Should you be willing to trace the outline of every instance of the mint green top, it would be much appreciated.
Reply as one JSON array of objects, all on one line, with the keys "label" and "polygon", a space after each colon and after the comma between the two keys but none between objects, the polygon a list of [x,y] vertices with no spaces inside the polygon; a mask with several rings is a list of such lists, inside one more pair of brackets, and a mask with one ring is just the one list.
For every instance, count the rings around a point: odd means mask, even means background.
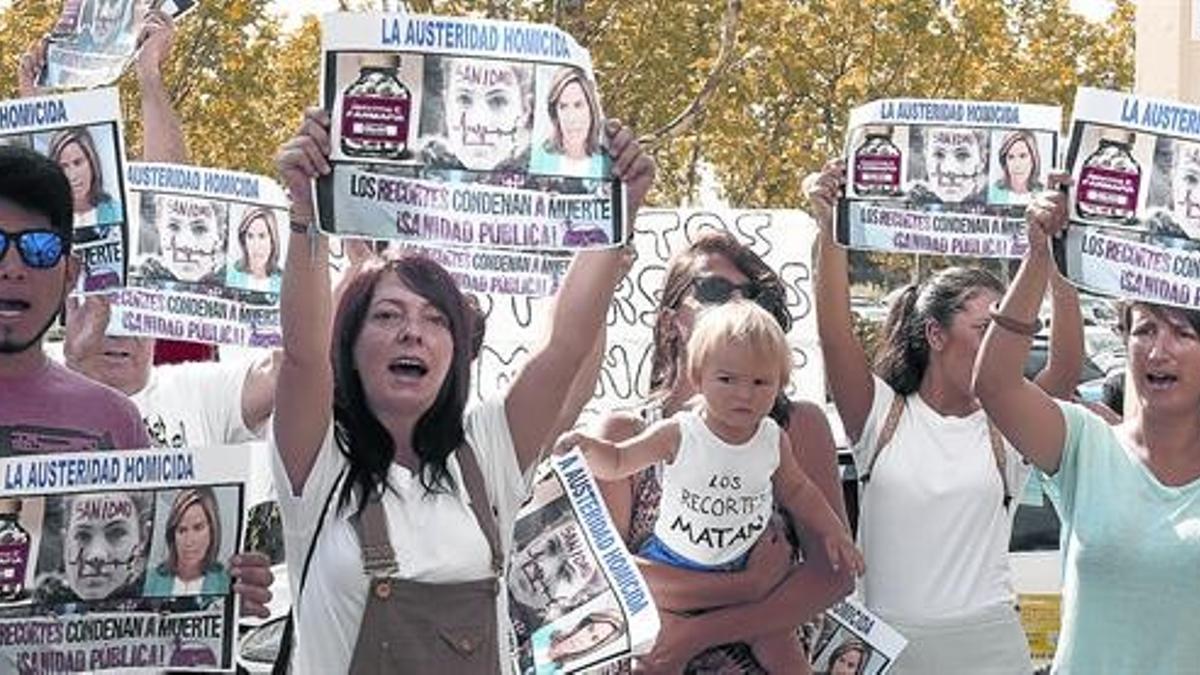
[{"label": "mint green top", "polygon": [[1195,675],[1200,672],[1200,478],[1182,487],[1165,487],[1142,462],[1121,444],[1116,434],[1103,419],[1079,405],[1059,402],[1067,430],[1060,469],[1053,477],[1037,472],[1063,523],[1059,543],[1063,552],[1064,580],[1062,626],[1052,672],[1062,675],[1140,674]]}]

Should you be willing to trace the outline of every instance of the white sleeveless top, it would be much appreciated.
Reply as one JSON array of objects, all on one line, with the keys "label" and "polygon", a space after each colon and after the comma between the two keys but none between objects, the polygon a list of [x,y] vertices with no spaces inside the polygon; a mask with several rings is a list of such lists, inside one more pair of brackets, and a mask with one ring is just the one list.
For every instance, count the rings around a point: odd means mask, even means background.
[{"label": "white sleeveless top", "polygon": [[681,411],[672,417],[679,423],[681,439],[674,461],[663,465],[661,508],[655,526],[655,536],[673,552],[700,565],[717,566],[737,560],[750,550],[769,521],[773,510],[772,478],[779,463],[780,427],[771,419],[765,416],[754,436],[742,445],[731,445],[718,438],[694,411]]}]

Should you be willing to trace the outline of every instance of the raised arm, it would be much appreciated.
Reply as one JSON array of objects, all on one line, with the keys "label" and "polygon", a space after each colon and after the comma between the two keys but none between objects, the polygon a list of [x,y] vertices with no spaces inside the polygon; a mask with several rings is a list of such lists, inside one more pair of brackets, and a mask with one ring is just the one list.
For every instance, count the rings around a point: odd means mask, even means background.
[{"label": "raised arm", "polygon": [[578,445],[584,455],[593,474],[601,480],[614,480],[627,477],[659,462],[674,460],[681,438],[677,421],[669,419],[655,424],[634,437],[617,443],[581,432],[571,432],[563,436],[558,445],[564,451]]},{"label": "raised arm", "polygon": [[263,356],[252,365],[246,374],[241,393],[241,412],[245,427],[258,434],[269,417],[274,407],[275,393],[279,370],[283,360],[283,351],[275,350]]},{"label": "raised arm", "polygon": [[30,43],[19,62],[17,83],[18,87],[18,96],[24,98],[38,96],[44,93],[37,84],[45,67],[46,61],[46,52],[49,39],[46,35]]},{"label": "raised arm", "polygon": [[283,357],[279,370],[275,402],[274,430],[279,451],[290,480],[293,493],[301,494],[331,420],[333,392],[333,374],[329,356],[332,309],[327,240],[311,229],[314,221],[312,178],[329,173],[329,117],[322,109],[307,110],[298,135],[284,144],[276,158],[276,165],[292,200],[291,228],[280,300],[283,340]]},{"label": "raised arm", "polygon": [[187,163],[188,157],[182,124],[172,104],[163,79],[162,69],[174,43],[175,29],[173,18],[161,10],[148,10],[144,18],[137,42],[140,50],[136,58],[135,67],[141,95],[143,130],[143,160],[151,162]]},{"label": "raised arm", "polygon": [[1066,193],[1056,192],[1041,193],[1027,210],[1030,250],[1002,301],[986,333],[975,364],[974,385],[975,392],[988,415],[1008,440],[1030,461],[1044,472],[1052,474],[1058,470],[1065,436],[1065,423],[1061,411],[1051,397],[1036,384],[1025,379],[1022,374],[1022,365],[1027,358],[1032,335],[1036,330],[1036,318],[1052,263],[1049,236],[1064,227],[1066,216]]},{"label": "raised arm", "polygon": [[[581,368],[603,325],[618,277],[622,256],[618,249],[580,251],[575,257],[557,294],[547,340],[532,355],[515,379],[506,396],[506,411],[520,467],[524,470],[539,458],[576,374]],[[613,174],[627,186],[630,224],[650,186],[654,172],[654,163],[641,149],[630,130],[614,120],[609,120],[606,127],[613,161]]]},{"label": "raised arm", "polygon": [[1052,263],[1048,273],[1052,316],[1050,327],[1050,342],[1047,361],[1042,371],[1033,379],[1042,389],[1055,398],[1071,400],[1081,376],[1085,351],[1083,333],[1083,323],[1078,294],[1073,285],[1059,273]]},{"label": "raised arm", "polygon": [[808,176],[803,184],[810,202],[812,213],[820,229],[815,247],[814,293],[819,337],[826,369],[826,380],[848,436],[855,443],[860,437],[870,411],[874,394],[874,384],[866,354],[853,332],[853,318],[850,306],[849,269],[847,251],[836,244],[834,229],[836,203],[845,182],[845,166],[842,160],[829,161],[820,173]]}]

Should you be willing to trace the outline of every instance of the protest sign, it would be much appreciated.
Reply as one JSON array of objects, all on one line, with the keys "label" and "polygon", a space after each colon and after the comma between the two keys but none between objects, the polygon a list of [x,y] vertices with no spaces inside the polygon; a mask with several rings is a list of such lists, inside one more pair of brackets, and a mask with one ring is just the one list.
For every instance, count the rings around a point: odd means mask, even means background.
[{"label": "protest sign", "polygon": [[421,245],[446,244],[473,249],[490,248],[544,251],[617,245],[623,240],[627,209],[620,183],[612,180],[590,57],[568,34],[550,26],[455,17],[384,14],[331,14],[323,18],[323,104],[331,113],[331,174],[317,179],[318,223],[327,233],[397,239]]},{"label": "protest sign", "polygon": [[815,673],[833,673],[852,672],[862,675],[882,675],[888,672],[897,657],[907,644],[907,640],[857,601],[850,599],[840,601],[822,614],[818,621],[820,630],[812,648],[811,664]]},{"label": "protest sign", "polygon": [[1046,186],[1048,174],[1055,163],[1061,114],[1059,107],[1011,103],[946,100],[886,99],[870,102],[851,111],[846,144],[847,179],[845,199],[840,200],[836,235],[840,244],[857,249],[969,257],[1021,258],[1027,250],[1023,212],[1032,195]]},{"label": "protest sign", "polygon": [[232,670],[237,608],[227,561],[239,550],[243,527],[243,486],[248,468],[244,447],[214,447],[164,450],[18,455],[0,458],[4,497],[0,499],[0,525],[4,542],[0,554],[0,671],[14,673],[125,671],[133,669]]},{"label": "protest sign", "polygon": [[522,508],[514,527],[514,546],[508,573],[509,605],[519,649],[519,672],[545,675],[577,671],[648,650],[659,629],[659,617],[652,596],[605,507],[603,499],[581,453],[577,450],[548,459],[529,503]]},{"label": "protest sign", "polygon": [[136,237],[132,237],[129,287],[113,295],[108,334],[158,337],[223,345],[274,347],[281,345],[278,305],[289,225],[284,192],[278,184],[265,177],[239,172],[180,165],[141,163],[130,163],[127,178]]},{"label": "protest sign", "polygon": [[1099,293],[1192,309],[1200,307],[1200,107],[1109,91],[1081,88],[1076,93],[1068,158],[1074,184],[1068,212],[1072,225],[1058,252],[1067,276],[1080,287]]},{"label": "protest sign", "polygon": [[0,101],[0,143],[30,148],[52,159],[62,167],[71,188],[74,218],[73,253],[81,261],[81,274],[75,291],[93,293],[124,285],[126,273],[127,227],[128,222],[124,180],[125,157],[118,92],[114,88],[97,91]]},{"label": "protest sign", "polygon": [[[793,323],[787,337],[794,362],[788,395],[816,402],[824,401],[824,367],[817,340],[813,308],[811,250],[817,230],[809,217],[801,211],[773,210],[689,210],[643,209],[638,215],[630,240],[637,256],[628,274],[619,283],[608,315],[605,351],[594,397],[584,410],[583,421],[608,411],[639,405],[649,395],[654,323],[670,256],[687,248],[703,231],[728,230],[779,274],[785,289],[784,306]],[[550,313],[551,299],[480,294],[480,304],[487,317],[487,333],[480,355],[473,367],[472,382],[476,396],[485,397],[504,391],[529,356],[530,345],[537,344]]]},{"label": "protest sign", "polygon": [[148,7],[154,6],[176,18],[197,4],[193,0],[102,0],[64,0],[59,17],[50,34],[46,50],[46,64],[39,79],[39,86],[50,88],[86,88],[110,84],[116,81],[132,59],[137,47],[137,38],[142,26],[143,17]]}]

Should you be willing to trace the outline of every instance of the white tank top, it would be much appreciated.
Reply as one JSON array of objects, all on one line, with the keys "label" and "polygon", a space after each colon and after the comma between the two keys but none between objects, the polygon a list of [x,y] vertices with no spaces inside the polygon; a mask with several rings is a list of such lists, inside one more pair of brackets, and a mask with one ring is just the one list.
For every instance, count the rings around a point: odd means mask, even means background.
[{"label": "white tank top", "polygon": [[655,525],[655,536],[672,551],[700,565],[712,566],[725,564],[737,560],[751,549],[768,522],[773,510],[772,477],[779,463],[779,426],[769,417],[763,418],[754,436],[742,445],[731,445],[718,438],[694,411],[681,411],[672,417],[679,423],[681,439],[674,461],[663,466],[662,491],[659,515]]}]

